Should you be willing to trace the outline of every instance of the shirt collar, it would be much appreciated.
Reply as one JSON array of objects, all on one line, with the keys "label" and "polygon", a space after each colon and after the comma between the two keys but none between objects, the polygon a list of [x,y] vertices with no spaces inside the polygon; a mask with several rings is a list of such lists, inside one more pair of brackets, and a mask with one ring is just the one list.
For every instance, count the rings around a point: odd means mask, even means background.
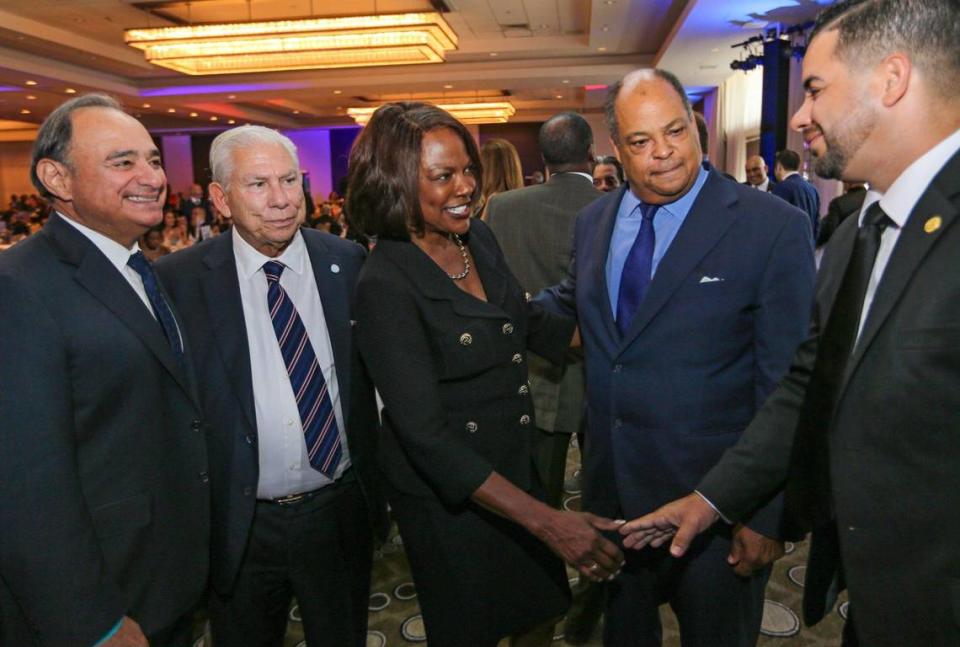
[{"label": "shirt collar", "polygon": [[110,262],[120,270],[126,267],[130,256],[140,250],[138,243],[135,241],[132,246],[128,248],[99,232],[84,225],[57,211],[61,218],[70,224],[86,237],[107,257]]},{"label": "shirt collar", "polygon": [[905,169],[884,194],[869,190],[860,214],[859,224],[862,225],[866,209],[878,199],[884,212],[901,228],[905,225],[911,213],[932,180],[940,170],[960,148],[960,128],[924,154]]},{"label": "shirt collar", "polygon": [[593,177],[589,174],[584,172],[572,171],[565,171],[567,172],[556,173],[551,175],[558,175],[565,174],[578,175],[585,178],[593,184]]},{"label": "shirt collar", "polygon": [[269,257],[256,250],[240,236],[236,226],[230,228],[233,239],[234,255],[241,274],[246,280],[251,280],[254,275],[261,270],[265,262],[276,261],[281,263],[288,269],[300,276],[304,271],[306,250],[305,243],[299,228],[287,248],[278,257]]},{"label": "shirt collar", "polygon": [[[694,184],[688,192],[679,199],[671,203],[660,205],[657,214],[665,213],[674,218],[684,219],[698,196],[709,175],[708,171],[701,166]],[[642,201],[627,187],[623,196],[622,207],[626,207],[627,211],[620,211],[631,217],[640,213],[635,209]]]}]

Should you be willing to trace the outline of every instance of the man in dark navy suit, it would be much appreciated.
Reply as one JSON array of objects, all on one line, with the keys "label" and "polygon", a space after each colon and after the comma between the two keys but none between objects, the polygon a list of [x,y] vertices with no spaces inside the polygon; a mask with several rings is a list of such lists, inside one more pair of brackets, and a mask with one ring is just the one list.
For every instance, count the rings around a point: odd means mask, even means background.
[{"label": "man in dark navy suit", "polygon": [[[540,293],[536,299],[548,307],[578,316],[587,364],[589,421],[584,458],[584,499],[588,510],[614,518],[634,515],[688,490],[734,442],[781,376],[804,333],[814,278],[813,247],[808,222],[800,211],[778,199],[727,179],[703,165],[694,117],[682,85],[672,74],[658,69],[633,72],[612,87],[606,105],[608,125],[630,183],[585,208],[578,217],[570,276],[559,286]],[[779,501],[774,499],[756,507],[743,525],[721,527],[702,541],[692,555],[677,566],[666,552],[630,554],[622,575],[611,583],[604,635],[605,645],[658,645],[661,639],[658,605],[668,601],[678,616],[684,646],[754,646],[758,637],[769,564],[781,555]]]},{"label": "man in dark navy suit", "polygon": [[795,151],[784,149],[776,154],[775,159],[774,172],[777,182],[770,190],[770,192],[802,210],[808,215],[811,223],[814,241],[816,240],[819,229],[819,220],[820,198],[817,189],[809,182],[802,177],[799,172],[801,164],[800,156]]},{"label": "man in dark navy suit", "polygon": [[261,126],[244,126],[221,133],[211,145],[212,199],[217,209],[234,223],[231,231],[163,259],[157,267],[193,339],[201,399],[211,427],[210,460],[213,517],[210,613],[212,636],[216,647],[282,646],[292,596],[296,598],[308,645],[365,645],[374,531],[385,531],[385,506],[378,492],[373,460],[378,419],[372,387],[352,343],[350,295],[366,253],[360,246],[320,231],[302,229],[305,200],[296,148],[286,136]]}]

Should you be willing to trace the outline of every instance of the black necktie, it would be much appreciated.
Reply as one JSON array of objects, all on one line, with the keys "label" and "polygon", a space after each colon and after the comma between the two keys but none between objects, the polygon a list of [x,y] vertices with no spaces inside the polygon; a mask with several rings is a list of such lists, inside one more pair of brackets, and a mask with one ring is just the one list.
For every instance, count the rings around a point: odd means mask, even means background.
[{"label": "black necktie", "polygon": [[800,524],[802,531],[820,526],[832,518],[832,500],[828,436],[848,361],[855,348],[865,297],[883,232],[892,222],[876,201],[867,210],[825,327],[819,337],[816,358],[798,421],[786,491],[785,505],[790,518]]},{"label": "black necktie", "polygon": [[171,348],[178,360],[182,362],[183,350],[175,319],[169,305],[161,292],[153,267],[140,250],[130,256],[127,264],[141,276],[146,294],[164,334]]}]

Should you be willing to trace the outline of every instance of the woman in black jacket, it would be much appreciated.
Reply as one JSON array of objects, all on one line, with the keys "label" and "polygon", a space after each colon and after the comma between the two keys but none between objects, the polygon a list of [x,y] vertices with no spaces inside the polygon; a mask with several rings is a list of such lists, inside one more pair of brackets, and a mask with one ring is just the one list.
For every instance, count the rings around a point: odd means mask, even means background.
[{"label": "woman in black jacket", "polygon": [[599,580],[615,576],[623,559],[618,549],[598,532],[616,528],[615,522],[585,513],[561,512],[544,504],[530,453],[535,426],[526,372],[526,348],[560,362],[574,334],[574,321],[557,318],[531,306],[507,266],[493,236],[484,223],[470,217],[481,193],[481,169],[476,146],[466,128],[448,113],[428,104],[400,103],[381,106],[364,129],[351,154],[347,210],[358,227],[379,240],[360,275],[357,291],[357,331],[359,348],[385,404],[380,455],[391,505],[406,545],[430,646],[491,646],[509,635],[515,644],[550,644],[553,622],[562,616],[570,599],[562,557],[585,576]]}]

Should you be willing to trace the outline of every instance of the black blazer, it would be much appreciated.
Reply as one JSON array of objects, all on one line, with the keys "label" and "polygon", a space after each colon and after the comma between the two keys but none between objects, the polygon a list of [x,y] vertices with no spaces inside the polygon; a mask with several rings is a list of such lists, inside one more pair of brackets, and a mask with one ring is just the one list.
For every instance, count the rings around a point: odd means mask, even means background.
[{"label": "black blazer", "polygon": [[98,641],[125,613],[134,618],[148,635],[166,627],[197,602],[206,584],[209,523],[205,433],[189,374],[175,359],[158,323],[113,264],[82,234],[54,213],[42,231],[0,255],[0,514],[0,644],[14,646],[88,647]]},{"label": "black blazer", "polygon": [[572,320],[553,316],[527,303],[524,293],[507,266],[493,236],[482,220],[473,220],[468,241],[489,301],[484,302],[459,289],[426,254],[411,242],[380,240],[363,269],[357,289],[358,345],[384,402],[381,456],[385,475],[393,487],[410,495],[440,499],[450,506],[462,505],[494,469],[524,491],[533,487],[531,448],[534,412],[527,382],[526,348],[555,361],[561,362],[575,327]]},{"label": "black blazer", "polygon": [[[211,563],[213,585],[223,593],[231,590],[240,566],[252,524],[259,473],[256,420],[248,344],[231,233],[227,233],[166,257],[156,265],[159,275],[183,315],[184,324],[193,342],[201,399],[210,427],[210,465],[213,515]],[[373,388],[359,361],[352,339],[350,299],[365,253],[360,246],[319,231],[302,229],[321,299],[333,351],[351,461],[367,499],[372,525],[382,538],[386,531],[386,513],[373,460],[378,422]],[[338,265],[339,272],[330,271],[331,265]]]},{"label": "black blazer", "polygon": [[[837,590],[837,573],[841,562],[862,643],[870,646],[960,645],[960,377],[960,157],[958,153],[939,172],[914,208],[891,256],[846,373],[828,438],[832,491],[814,494],[833,499],[836,527],[815,529],[806,577],[804,609],[807,622],[816,622],[832,608]],[[787,376],[750,425],[740,440],[697,487],[730,518],[739,519],[760,495],[780,489],[788,475],[795,428],[815,358],[818,334],[827,320],[856,238],[857,218],[847,218],[827,245],[819,276],[810,338],[801,345]]]},{"label": "black blazer", "polygon": [[866,188],[861,187],[850,190],[846,193],[835,198],[829,203],[827,213],[821,221],[816,242],[817,248],[825,245],[839,226],[848,216],[859,213],[866,196]]}]

